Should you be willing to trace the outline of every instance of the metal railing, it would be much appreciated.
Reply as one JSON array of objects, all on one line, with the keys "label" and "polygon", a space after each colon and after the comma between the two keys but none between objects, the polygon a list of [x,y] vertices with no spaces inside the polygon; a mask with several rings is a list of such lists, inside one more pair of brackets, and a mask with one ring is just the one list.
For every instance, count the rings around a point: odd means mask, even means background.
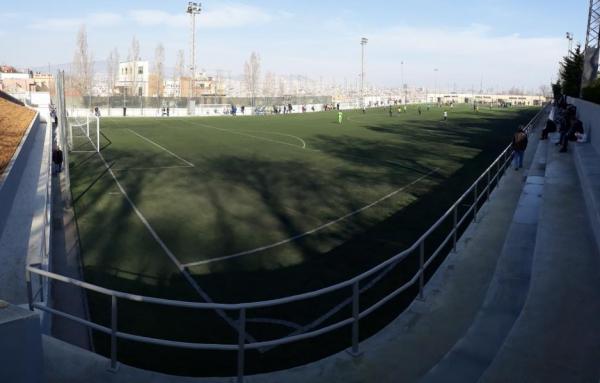
[{"label": "metal railing", "polygon": [[[418,282],[418,299],[424,299],[425,272],[438,256],[452,244],[452,251],[456,251],[460,227],[470,218],[476,221],[480,205],[490,198],[492,187],[499,184],[500,179],[512,160],[512,147],[508,146],[483,173],[439,219],[410,247],[358,276],[328,287],[309,292],[272,300],[233,304],[184,301],[164,299],[127,293],[113,290],[42,270],[33,265],[27,266],[29,306],[31,310],[38,309],[73,321],[110,336],[110,370],[116,370],[118,357],[117,339],[124,339],[148,344],[197,350],[237,351],[237,382],[244,382],[245,354],[247,350],[259,350],[317,337],[349,325],[352,329],[350,354],[359,355],[360,321]],[[119,300],[129,301],[189,309],[234,311],[238,313],[237,326],[238,342],[229,344],[183,342],[137,335],[120,331],[118,327],[118,306]],[[272,307],[319,297],[348,287],[352,288],[351,307],[351,316],[320,328],[267,341],[257,341],[248,343],[246,328],[248,310]],[[109,297],[111,301],[110,327],[106,326],[59,311],[36,302],[30,284],[31,274],[70,284]],[[412,278],[375,303],[361,311],[360,307],[361,289],[360,283],[380,272],[385,273],[388,268],[398,263],[417,250],[419,255],[418,269]],[[452,218],[452,229],[432,253],[429,258],[425,260],[425,248],[427,239],[450,217]],[[543,115],[547,108],[543,108],[530,122],[526,127],[527,131],[531,130]],[[459,209],[465,205],[470,207],[459,218]],[[487,185],[480,189],[480,184],[485,180]]]}]

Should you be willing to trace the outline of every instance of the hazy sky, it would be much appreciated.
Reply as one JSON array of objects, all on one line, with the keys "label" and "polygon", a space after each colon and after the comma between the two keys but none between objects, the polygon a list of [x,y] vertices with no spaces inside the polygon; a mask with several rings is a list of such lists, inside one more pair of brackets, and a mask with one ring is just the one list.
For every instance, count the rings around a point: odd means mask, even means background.
[{"label": "hazy sky", "polygon": [[[572,31],[579,42],[585,39],[588,0],[471,0],[385,1],[272,0],[236,1],[207,0],[203,2],[203,12],[197,21],[198,67],[212,71],[219,69],[236,74],[242,73],[243,63],[254,49],[262,56],[263,72],[303,74],[315,78],[355,81],[360,71],[360,37],[369,37],[366,65],[368,81],[380,86],[396,86],[401,84],[401,61],[405,61],[404,76],[408,84],[434,87],[434,69],[438,67],[437,82],[439,87],[479,88],[482,79],[484,87],[508,88],[514,86],[535,89],[555,78],[560,58],[568,50],[564,32]],[[77,29],[84,23],[87,27],[90,46],[96,60],[105,60],[110,49],[117,47],[122,59],[126,58],[132,36],[139,38],[143,59],[153,60],[155,46],[161,41],[165,46],[168,66],[174,65],[177,49],[189,50],[189,21],[185,14],[186,0],[117,0],[89,1],[61,0],[47,1],[31,0],[21,2],[7,1],[0,10],[0,62],[23,67],[68,63],[72,59]]]}]

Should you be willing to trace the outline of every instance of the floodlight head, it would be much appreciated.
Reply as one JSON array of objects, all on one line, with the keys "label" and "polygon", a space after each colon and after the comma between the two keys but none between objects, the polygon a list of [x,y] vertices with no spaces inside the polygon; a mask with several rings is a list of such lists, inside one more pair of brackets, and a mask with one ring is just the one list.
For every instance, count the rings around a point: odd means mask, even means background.
[{"label": "floodlight head", "polygon": [[361,45],[366,45],[368,43],[368,39],[363,37],[361,40]]},{"label": "floodlight head", "polygon": [[193,14],[199,14],[201,10],[201,3],[191,2],[189,2],[188,5],[186,12],[186,13]]}]

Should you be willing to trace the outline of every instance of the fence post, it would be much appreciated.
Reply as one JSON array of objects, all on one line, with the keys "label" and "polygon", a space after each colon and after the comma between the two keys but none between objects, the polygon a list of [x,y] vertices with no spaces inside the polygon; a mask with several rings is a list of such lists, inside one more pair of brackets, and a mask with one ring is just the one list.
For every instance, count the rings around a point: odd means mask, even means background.
[{"label": "fence post", "polygon": [[352,291],[352,313],[353,317],[352,332],[352,348],[350,352],[352,356],[356,357],[360,355],[359,346],[359,329],[360,311],[359,300],[360,296],[359,281],[353,282]]},{"label": "fence post", "polygon": [[453,252],[456,253],[457,251],[457,236],[458,226],[457,228],[458,222],[458,205],[457,203],[454,207],[453,214]]},{"label": "fence post", "polygon": [[424,251],[425,249],[424,244],[424,240],[422,240],[419,247],[419,298],[420,300],[424,300],[423,292],[424,288]]},{"label": "fence post", "polygon": [[113,295],[111,297],[111,358],[109,370],[111,372],[116,372],[118,368],[117,363],[117,325],[118,321],[117,310],[117,297]]},{"label": "fence post", "polygon": [[238,350],[237,373],[237,383],[243,383],[244,379],[245,352],[246,325],[246,308],[241,308],[239,313],[238,334]]}]

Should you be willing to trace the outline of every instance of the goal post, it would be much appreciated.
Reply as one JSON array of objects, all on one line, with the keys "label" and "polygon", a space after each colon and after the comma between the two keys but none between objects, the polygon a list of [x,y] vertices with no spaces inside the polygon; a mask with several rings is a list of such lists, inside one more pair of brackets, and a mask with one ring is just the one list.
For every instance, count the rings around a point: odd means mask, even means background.
[{"label": "goal post", "polygon": [[100,120],[99,116],[87,114],[84,119],[70,118],[68,122],[69,146],[71,152],[100,152]]}]

